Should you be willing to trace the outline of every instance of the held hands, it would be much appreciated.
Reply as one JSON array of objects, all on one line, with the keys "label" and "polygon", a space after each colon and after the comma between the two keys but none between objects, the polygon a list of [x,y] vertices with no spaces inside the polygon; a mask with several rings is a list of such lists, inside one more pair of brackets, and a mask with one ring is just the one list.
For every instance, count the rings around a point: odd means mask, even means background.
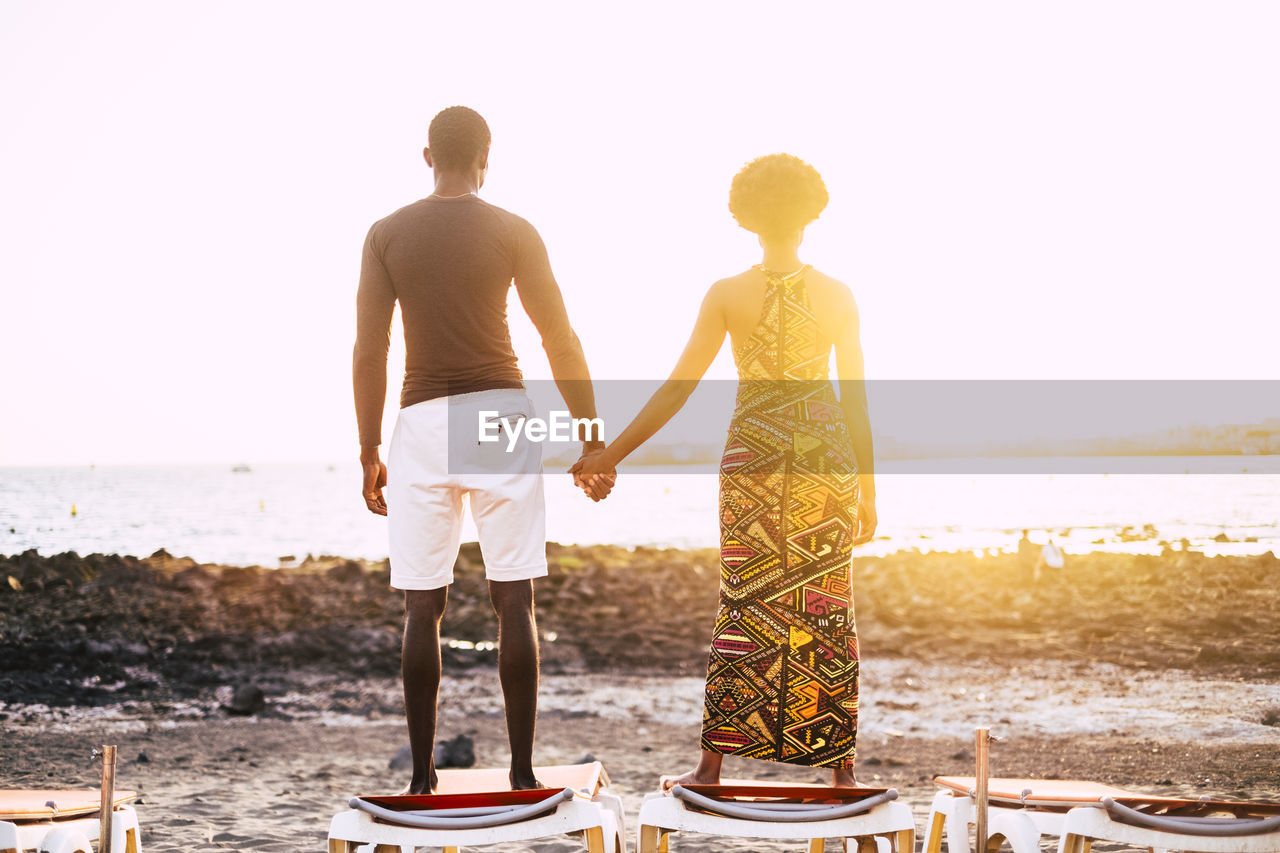
[{"label": "held hands", "polygon": [[588,448],[568,471],[573,475],[574,485],[582,489],[593,501],[598,502],[605,499],[611,491],[616,480],[616,470],[611,466],[605,466],[603,458],[603,449]]},{"label": "held hands", "polygon": [[382,491],[387,481],[387,470],[385,464],[381,462],[376,448],[371,452],[361,452],[361,460],[363,471],[362,495],[370,512],[383,516],[387,516],[387,507]]}]

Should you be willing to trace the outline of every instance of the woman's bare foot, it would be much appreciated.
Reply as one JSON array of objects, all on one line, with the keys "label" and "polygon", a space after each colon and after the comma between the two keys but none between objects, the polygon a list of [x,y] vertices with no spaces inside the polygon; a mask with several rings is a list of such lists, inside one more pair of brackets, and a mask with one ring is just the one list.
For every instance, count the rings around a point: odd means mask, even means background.
[{"label": "woman's bare foot", "polygon": [[723,758],[722,754],[702,751],[698,766],[692,771],[680,776],[660,776],[660,789],[666,791],[677,785],[688,785],[692,784],[707,785],[715,785],[720,783],[720,775]]},{"label": "woman's bare foot", "polygon": [[832,778],[832,787],[859,787],[854,773],[852,768],[834,768]]},{"label": "woman's bare foot", "polygon": [[715,785],[720,783],[719,773],[705,774],[700,772],[701,767],[680,776],[660,776],[661,789],[665,791],[670,789],[676,785],[688,785],[692,784],[705,785]]}]

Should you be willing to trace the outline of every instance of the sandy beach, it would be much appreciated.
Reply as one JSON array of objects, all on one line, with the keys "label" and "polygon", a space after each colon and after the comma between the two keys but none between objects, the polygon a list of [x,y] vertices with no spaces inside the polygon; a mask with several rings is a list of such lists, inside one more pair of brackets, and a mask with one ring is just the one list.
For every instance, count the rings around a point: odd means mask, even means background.
[{"label": "sandy beach", "polygon": [[[385,565],[327,557],[291,570],[209,566],[159,553],[151,558],[27,555],[0,559],[0,638],[4,651],[0,672],[0,784],[15,788],[95,785],[91,748],[105,742],[120,746],[119,785],[138,790],[146,850],[322,850],[328,820],[353,792],[392,792],[405,781],[388,763],[405,742],[397,677],[399,598],[385,587]],[[1188,552],[1149,558],[1110,554],[1073,558],[1061,574],[1032,585],[1015,557],[907,553],[854,564],[863,655],[858,775],[863,783],[896,786],[923,821],[935,774],[972,772],[972,728],[988,724],[1001,739],[993,748],[993,772],[1005,775],[1090,778],[1149,792],[1280,800],[1280,682],[1275,619],[1280,563],[1272,557],[1210,558]],[[695,758],[702,685],[700,669],[715,598],[715,552],[551,547],[552,574],[537,587],[545,661],[536,762],[555,765],[593,757],[603,761],[632,815],[661,774],[685,770]],[[447,652],[439,735],[473,737],[478,765],[502,766],[508,758],[492,651],[493,621],[483,598],[479,554],[465,547],[444,625],[454,644]],[[763,763],[730,761],[729,775],[818,781],[820,772]],[[681,850],[784,850],[785,845],[686,836],[673,842]],[[261,688],[265,707],[245,717],[226,710],[237,687]],[[540,844],[538,850],[578,850],[581,842],[566,839]]]}]

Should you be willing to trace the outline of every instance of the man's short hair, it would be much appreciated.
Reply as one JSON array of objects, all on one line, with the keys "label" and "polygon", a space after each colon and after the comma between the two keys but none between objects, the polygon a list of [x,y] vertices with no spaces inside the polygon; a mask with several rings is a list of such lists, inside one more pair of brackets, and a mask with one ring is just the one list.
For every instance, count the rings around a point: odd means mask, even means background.
[{"label": "man's short hair", "polygon": [[435,169],[465,169],[473,164],[477,156],[488,151],[491,140],[490,130],[484,118],[474,110],[464,106],[451,106],[438,113],[431,121],[428,131],[428,146]]}]

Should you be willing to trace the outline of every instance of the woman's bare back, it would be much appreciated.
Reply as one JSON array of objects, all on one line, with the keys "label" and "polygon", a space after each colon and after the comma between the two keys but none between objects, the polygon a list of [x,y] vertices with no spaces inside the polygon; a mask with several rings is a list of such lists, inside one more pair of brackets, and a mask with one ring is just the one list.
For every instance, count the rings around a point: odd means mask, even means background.
[{"label": "woman's bare back", "polygon": [[[754,267],[738,275],[720,280],[713,285],[712,292],[721,310],[735,351],[747,343],[757,326],[763,313],[766,288],[765,273]],[[855,306],[851,292],[845,284],[809,267],[803,275],[810,306],[828,347],[838,339],[852,318]]]}]

